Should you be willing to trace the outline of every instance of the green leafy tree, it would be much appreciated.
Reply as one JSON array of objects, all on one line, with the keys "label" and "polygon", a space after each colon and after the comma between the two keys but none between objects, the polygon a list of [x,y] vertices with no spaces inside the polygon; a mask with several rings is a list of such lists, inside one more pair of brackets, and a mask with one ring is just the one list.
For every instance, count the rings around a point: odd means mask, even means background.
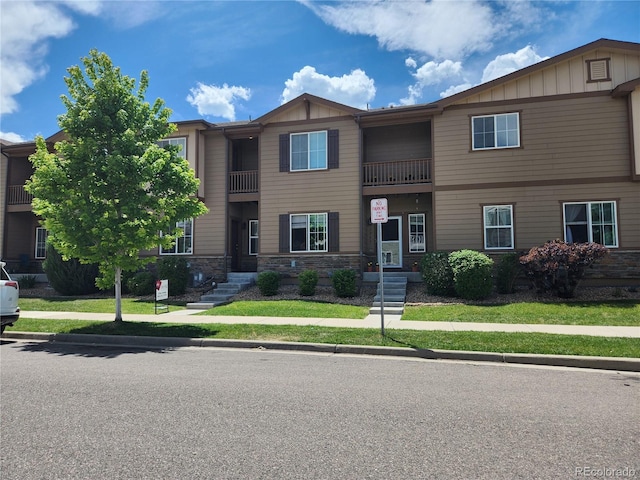
[{"label": "green leafy tree", "polygon": [[160,244],[169,249],[181,231],[160,237],[159,231],[168,232],[178,221],[206,214],[207,208],[195,197],[199,183],[187,161],[179,156],[177,146],[159,147],[157,142],[175,132],[176,126],[169,122],[170,111],[160,98],[151,105],[143,99],[148,86],[148,72],[142,71],[136,92],[136,80],[122,74],[106,54],[91,49],[89,56],[82,59],[84,71],[78,66],[71,66],[65,79],[69,94],[61,97],[67,111],[58,118],[59,125],[65,134],[65,139],[55,144],[55,151],[51,152],[41,136],[36,139],[36,152],[30,158],[36,170],[25,188],[34,196],[33,211],[41,217],[49,233],[48,239],[65,258],[77,258],[83,263],[96,263],[100,267],[96,283],[102,288],[115,287],[116,307],[115,322],[122,321],[121,302],[121,280],[123,271],[136,271],[156,258],[141,258],[138,252],[155,248]]}]

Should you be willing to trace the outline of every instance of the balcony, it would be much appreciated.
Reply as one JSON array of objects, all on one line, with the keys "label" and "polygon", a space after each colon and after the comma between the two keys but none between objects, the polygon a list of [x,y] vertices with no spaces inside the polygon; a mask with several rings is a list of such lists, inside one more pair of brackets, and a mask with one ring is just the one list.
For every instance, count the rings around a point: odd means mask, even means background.
[{"label": "balcony", "polygon": [[234,171],[229,173],[229,186],[228,190],[229,196],[229,201],[233,202],[236,201],[258,201],[258,170],[252,170],[250,171]]},{"label": "balcony", "polygon": [[402,191],[409,193],[426,191],[430,191],[431,183],[431,159],[415,159],[413,160],[407,160],[380,162],[369,162],[363,164],[363,189],[365,194],[372,194],[383,191],[393,193],[397,188],[390,188],[402,186]]},{"label": "balcony", "polygon": [[9,185],[7,193],[7,205],[31,205],[33,199],[33,195],[32,195],[25,190],[23,185]]}]

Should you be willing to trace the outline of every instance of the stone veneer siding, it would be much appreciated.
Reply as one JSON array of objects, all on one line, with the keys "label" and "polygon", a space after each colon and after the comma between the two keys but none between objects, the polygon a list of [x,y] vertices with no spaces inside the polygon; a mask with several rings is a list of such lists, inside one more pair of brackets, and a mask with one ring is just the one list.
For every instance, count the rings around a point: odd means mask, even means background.
[{"label": "stone veneer siding", "polygon": [[[303,271],[309,269],[317,271],[319,276],[319,284],[324,285],[330,284],[330,275],[334,270],[341,269],[352,269],[356,271],[358,279],[361,277],[361,258],[359,254],[328,254],[300,255],[285,255],[263,256],[258,256],[258,273],[265,271],[276,271],[280,273],[283,283],[286,284],[296,283],[298,275]],[[292,266],[292,262],[295,262],[295,266]]]}]

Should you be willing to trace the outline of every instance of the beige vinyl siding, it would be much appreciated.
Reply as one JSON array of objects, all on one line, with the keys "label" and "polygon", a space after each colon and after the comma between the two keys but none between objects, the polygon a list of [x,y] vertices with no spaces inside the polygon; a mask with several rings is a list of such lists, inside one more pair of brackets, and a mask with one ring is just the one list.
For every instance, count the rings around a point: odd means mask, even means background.
[{"label": "beige vinyl siding", "polygon": [[6,196],[5,192],[7,191],[8,183],[8,157],[3,154],[0,154],[0,189],[2,193],[0,193],[0,257],[4,249],[4,242],[5,234],[4,236],[6,204]]},{"label": "beige vinyl siding", "polygon": [[207,214],[198,217],[194,222],[194,254],[199,256],[214,255],[223,255],[225,246],[226,222],[225,218],[226,200],[226,183],[225,179],[226,171],[226,140],[220,133],[204,136],[205,178],[200,180],[204,183],[204,188],[206,192],[205,203],[209,210]]},{"label": "beige vinyl siding", "polygon": [[[594,178],[630,175],[629,133],[627,119],[627,103],[625,99],[605,96],[588,97],[542,102],[448,110],[435,120],[434,164],[434,184],[439,186],[461,185],[521,181],[535,181],[584,178]],[[471,127],[470,116],[503,113],[520,111],[521,148],[470,151]]]},{"label": "beige vinyl siding", "polygon": [[516,250],[525,250],[553,239],[564,238],[562,210],[562,202],[616,201],[618,217],[619,249],[640,249],[640,188],[632,182],[599,184],[543,186],[520,188],[484,189],[478,190],[435,192],[436,248],[446,250],[455,250],[465,248],[483,250],[483,230],[482,205],[514,205],[515,244]]},{"label": "beige vinyl siding", "polygon": [[299,105],[295,108],[288,109],[280,114],[269,120],[269,124],[275,124],[283,122],[301,122],[307,120],[314,120],[328,118],[334,118],[349,114],[349,113],[329,106],[312,103],[311,102],[309,112],[309,118],[307,118],[307,110],[304,104]]},{"label": "beige vinyl siding", "polygon": [[339,129],[339,168],[327,170],[296,172],[279,172],[279,134],[294,132],[290,126],[269,125],[261,135],[260,150],[261,165],[260,176],[260,254],[277,254],[279,249],[279,215],[289,213],[308,213],[339,212],[340,246],[340,253],[359,252],[360,194],[359,155],[358,147],[359,135],[357,126],[354,121],[342,120],[341,121],[310,124],[306,130],[304,125],[296,125],[295,132]]},{"label": "beige vinyl siding", "polygon": [[[504,84],[498,85],[491,89],[461,100],[458,104],[468,104],[493,101],[512,100],[535,97],[565,94],[575,94],[599,91],[610,91],[618,85],[634,79],[640,77],[640,55],[624,54],[603,49],[591,51],[587,54],[569,59],[565,61]],[[609,66],[612,81],[588,82],[587,60],[604,59],[610,59]]]},{"label": "beige vinyl siding", "polygon": [[633,128],[633,137],[632,139],[634,147],[634,157],[632,160],[633,173],[636,180],[640,180],[640,87],[636,87],[634,91],[631,94],[631,100],[630,98],[632,116],[631,120],[632,124],[635,128]]}]

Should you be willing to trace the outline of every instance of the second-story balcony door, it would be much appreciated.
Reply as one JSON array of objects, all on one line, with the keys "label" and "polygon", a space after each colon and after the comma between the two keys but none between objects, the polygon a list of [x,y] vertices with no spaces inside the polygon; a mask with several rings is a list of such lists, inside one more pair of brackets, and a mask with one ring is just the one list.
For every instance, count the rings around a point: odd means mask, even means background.
[{"label": "second-story balcony door", "polygon": [[402,217],[398,216],[396,217],[389,217],[388,222],[382,224],[382,264],[385,268],[390,267],[402,267]]}]

